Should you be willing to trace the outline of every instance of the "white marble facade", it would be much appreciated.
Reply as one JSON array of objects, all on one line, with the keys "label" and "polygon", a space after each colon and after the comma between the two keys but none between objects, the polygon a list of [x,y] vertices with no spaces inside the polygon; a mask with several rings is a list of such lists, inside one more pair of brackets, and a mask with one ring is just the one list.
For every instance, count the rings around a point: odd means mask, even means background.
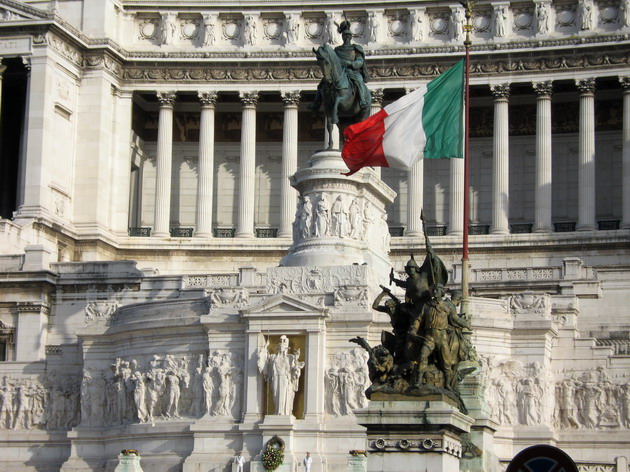
[{"label": "white marble facade", "polygon": [[[324,146],[324,124],[306,112],[320,78],[311,50],[324,42],[340,43],[334,23],[347,16],[355,41],[366,49],[374,111],[443,71],[463,54],[463,13],[459,4],[439,2],[300,3],[280,0],[227,9],[222,2],[45,0],[0,0],[0,62],[2,123],[20,124],[3,130],[3,154],[11,165],[0,168],[0,441],[3,447],[0,470],[114,470],[120,449],[139,449],[144,470],[226,470],[235,451],[243,450],[249,470],[258,470],[262,445],[275,434],[286,435],[288,464],[299,464],[307,450],[313,455],[312,472],[344,470],[350,449],[365,449],[365,436],[352,411],[365,406],[365,355],[347,340],[359,334],[376,343],[388,320],[369,308],[391,265],[399,273],[410,252],[420,253],[424,243],[410,208],[424,207],[433,245],[451,270],[450,289],[461,283],[462,162],[425,160],[412,174],[385,169],[364,172],[351,188],[343,185],[337,169],[329,187],[309,188],[310,158]],[[529,444],[552,443],[566,450],[584,471],[626,472],[630,438],[630,249],[630,3],[626,1],[534,1],[526,2],[478,1],[473,12],[471,182],[471,312],[482,369],[461,387],[476,423],[471,437],[485,437],[493,452],[483,459],[483,470],[494,471]],[[282,335],[288,338],[296,374],[293,400],[275,413],[272,385],[259,370],[257,353],[268,343],[271,355]],[[342,248],[345,259],[323,248]]]}]

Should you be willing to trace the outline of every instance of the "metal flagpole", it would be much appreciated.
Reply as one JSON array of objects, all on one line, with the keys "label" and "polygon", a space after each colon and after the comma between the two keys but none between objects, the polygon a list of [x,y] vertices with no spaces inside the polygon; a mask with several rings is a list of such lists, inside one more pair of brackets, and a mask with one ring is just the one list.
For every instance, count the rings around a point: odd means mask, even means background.
[{"label": "metal flagpole", "polygon": [[471,21],[473,4],[472,0],[460,1],[465,10],[465,17],[466,21],[464,28],[466,34],[464,42],[465,50],[465,88],[464,92],[465,106],[465,121],[464,126],[465,130],[464,143],[464,182],[463,235],[462,270],[462,290],[465,304],[469,296],[469,265],[468,246],[469,224],[469,134],[470,112],[470,95],[469,82],[470,60],[471,33],[472,29]]}]

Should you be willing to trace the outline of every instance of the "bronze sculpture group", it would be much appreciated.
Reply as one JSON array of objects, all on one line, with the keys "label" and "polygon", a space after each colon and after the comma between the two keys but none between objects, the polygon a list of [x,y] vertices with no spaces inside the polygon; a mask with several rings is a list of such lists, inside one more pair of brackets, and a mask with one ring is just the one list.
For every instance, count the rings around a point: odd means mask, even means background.
[{"label": "bronze sculpture group", "polygon": [[[471,342],[471,325],[467,315],[458,313],[462,297],[461,290],[450,290],[450,298],[445,298],[445,286],[448,281],[448,273],[444,264],[434,251],[425,229],[426,255],[423,265],[419,266],[412,255],[405,267],[407,280],[396,279],[392,270],[389,282],[405,289],[404,302],[395,296],[389,288],[381,285],[382,291],[374,301],[372,308],[389,315],[393,331],[382,331],[381,344],[372,348],[364,338],[359,337],[349,340],[365,348],[369,354],[368,366],[372,384],[365,393],[368,397],[377,392],[415,396],[442,394],[454,400],[461,409],[465,409],[459,394],[458,383],[466,375],[475,370],[478,364],[476,352]],[[389,298],[382,304],[384,297]]]}]

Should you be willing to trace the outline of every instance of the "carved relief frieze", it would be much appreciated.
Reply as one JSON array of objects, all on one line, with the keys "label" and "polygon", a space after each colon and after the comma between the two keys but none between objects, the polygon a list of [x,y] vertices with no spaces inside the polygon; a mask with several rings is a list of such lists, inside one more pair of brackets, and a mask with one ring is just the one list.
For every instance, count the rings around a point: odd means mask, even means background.
[{"label": "carved relief frieze", "polygon": [[368,401],[364,392],[370,383],[367,366],[366,351],[356,348],[349,351],[338,352],[329,356],[328,367],[325,373],[325,380],[327,384],[326,393],[326,408],[328,413],[334,416],[353,416],[354,409],[367,407]]},{"label": "carved relief frieze", "polygon": [[72,46],[66,41],[55,34],[48,32],[46,35],[46,44],[50,45],[54,50],[73,63],[78,66],[82,66],[84,62],[82,53],[76,48]]},{"label": "carved relief frieze", "polygon": [[345,285],[357,287],[365,286],[366,275],[365,274],[365,266],[342,266],[338,267],[282,267],[272,268],[268,269],[267,290],[271,294],[284,293],[298,294],[319,293],[324,292],[333,293],[337,288]]},{"label": "carved relief frieze", "polygon": [[84,321],[86,325],[96,322],[111,323],[116,312],[120,305],[117,301],[107,301],[104,300],[100,301],[89,301],[86,306],[84,312]]},{"label": "carved relief frieze", "polygon": [[219,288],[211,291],[209,295],[211,302],[210,310],[212,311],[224,308],[241,309],[245,307],[249,304],[249,292],[244,288],[229,288]]}]

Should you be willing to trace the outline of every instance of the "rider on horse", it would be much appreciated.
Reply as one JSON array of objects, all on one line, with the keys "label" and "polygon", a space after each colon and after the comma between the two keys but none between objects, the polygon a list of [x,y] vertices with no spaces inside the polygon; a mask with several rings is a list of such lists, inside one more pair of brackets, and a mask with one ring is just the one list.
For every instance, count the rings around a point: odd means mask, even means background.
[{"label": "rider on horse", "polygon": [[[361,110],[366,109],[370,106],[371,96],[366,84],[369,78],[365,62],[365,53],[363,49],[360,45],[351,43],[352,33],[350,30],[350,22],[344,19],[338,27],[338,31],[342,36],[343,44],[335,48],[334,50],[345,70],[348,77],[359,96],[359,103]],[[322,100],[322,95],[321,90],[323,86],[323,79],[318,86],[316,99],[308,108],[315,111],[320,108]]]}]

